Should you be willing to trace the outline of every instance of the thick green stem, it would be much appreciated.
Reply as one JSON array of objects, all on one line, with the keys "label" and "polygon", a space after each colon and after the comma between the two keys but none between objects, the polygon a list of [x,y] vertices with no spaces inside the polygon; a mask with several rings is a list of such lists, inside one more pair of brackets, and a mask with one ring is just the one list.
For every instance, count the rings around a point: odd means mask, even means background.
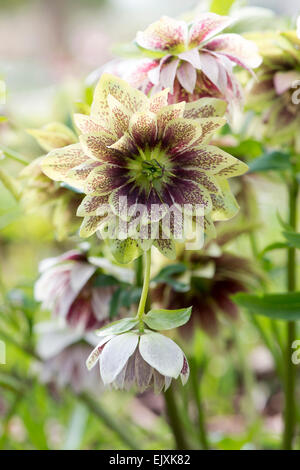
[{"label": "thick green stem", "polygon": [[131,449],[138,450],[140,449],[139,445],[135,441],[131,434],[125,425],[115,420],[102,406],[99,402],[97,402],[87,394],[82,393],[77,396],[90,410],[93,413],[114,432],[118,435],[121,440]]},{"label": "thick green stem", "polygon": [[204,413],[202,402],[200,383],[199,383],[197,371],[197,365],[195,360],[190,358],[189,360],[190,368],[190,375],[191,385],[195,401],[197,407],[198,417],[198,423],[199,439],[202,449],[207,450],[209,449],[208,437],[207,437]]},{"label": "thick green stem", "polygon": [[[295,430],[296,416],[295,390],[296,376],[296,368],[291,359],[291,346],[296,337],[296,326],[295,322],[291,321],[287,323],[286,340],[285,363],[285,423],[283,441],[283,449],[288,450],[292,449]],[[289,224],[295,232],[297,228],[297,201],[299,186],[295,176],[293,176],[289,188]],[[296,252],[294,247],[288,248],[287,267],[287,288],[290,293],[296,290]]]},{"label": "thick green stem", "polygon": [[151,259],[151,249],[146,252],[145,257],[145,269],[143,287],[139,305],[137,315],[138,320],[139,318],[140,324],[140,331],[143,331],[144,327],[143,324],[143,320],[142,318],[145,312],[145,307],[147,299],[150,281]]},{"label": "thick green stem", "polygon": [[176,449],[181,450],[185,450],[189,449],[185,439],[184,429],[178,414],[177,406],[175,398],[174,393],[173,385],[171,385],[168,390],[164,392],[165,399],[166,409],[169,420],[170,425],[173,433],[176,447]]}]

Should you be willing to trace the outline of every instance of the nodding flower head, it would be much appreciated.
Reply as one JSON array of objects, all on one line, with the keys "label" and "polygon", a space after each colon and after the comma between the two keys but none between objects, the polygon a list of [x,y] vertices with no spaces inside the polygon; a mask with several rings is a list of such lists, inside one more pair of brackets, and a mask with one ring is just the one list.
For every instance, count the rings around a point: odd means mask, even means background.
[{"label": "nodding flower head", "polygon": [[134,330],[124,333],[116,335],[103,336],[97,347],[92,352],[87,360],[87,365],[88,369],[93,368],[98,361],[100,365],[100,374],[104,385],[110,385],[117,389],[127,389],[134,388],[142,393],[147,389],[152,389],[157,393],[164,389],[165,390],[170,386],[172,379],[180,376],[183,384],[188,380],[189,372],[189,366],[184,354],[177,344],[169,338],[150,330],[145,329],[143,333]]},{"label": "nodding flower head", "polygon": [[72,250],[60,256],[43,260],[40,264],[40,269],[41,275],[35,285],[35,296],[36,300],[41,301],[43,308],[50,310],[54,317],[58,318],[63,322],[74,328],[84,331],[91,330],[101,327],[109,321],[109,311],[110,301],[117,286],[101,286],[94,284],[94,276],[99,265],[105,268],[106,271],[116,273],[117,270],[129,280],[131,276],[131,270],[119,268],[111,265],[111,270],[109,261],[99,258],[88,258],[82,251]]}]

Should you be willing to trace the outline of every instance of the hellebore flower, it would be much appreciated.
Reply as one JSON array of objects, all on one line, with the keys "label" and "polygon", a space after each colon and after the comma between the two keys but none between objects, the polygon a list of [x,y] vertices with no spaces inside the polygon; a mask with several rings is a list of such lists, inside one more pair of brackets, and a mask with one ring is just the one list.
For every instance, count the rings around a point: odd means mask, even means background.
[{"label": "hellebore flower", "polygon": [[[261,52],[263,62],[258,71],[256,81],[250,79],[247,88],[246,106],[250,109],[255,110],[258,114],[258,121],[263,138],[272,145],[284,144],[288,146],[292,146],[298,153],[300,150],[300,139],[298,130],[300,125],[299,89],[300,83],[300,38],[294,30],[280,33],[273,32],[248,34],[252,40],[256,42]],[[257,133],[257,123],[255,120],[256,131]]]},{"label": "hellebore flower", "polygon": [[225,251],[222,245],[229,242],[239,234],[246,233],[241,229],[239,233],[234,231],[226,233],[217,238],[217,243],[211,242],[202,250],[197,252],[189,251],[179,258],[179,262],[185,263],[186,270],[181,274],[172,276],[170,282],[160,282],[152,289],[151,294],[152,301],[158,304],[160,308],[171,309],[185,308],[191,305],[192,309],[191,319],[187,324],[182,326],[179,330],[185,337],[192,334],[197,324],[209,334],[217,334],[219,326],[218,314],[223,314],[228,318],[234,320],[238,318],[238,309],[235,303],[229,298],[235,293],[247,291],[250,286],[255,284],[255,280],[261,277],[248,259]]},{"label": "hellebore flower", "polygon": [[35,285],[35,300],[42,302],[43,309],[48,309],[52,312],[53,316],[61,319],[68,325],[81,331],[86,331],[95,329],[106,324],[109,320],[109,308],[111,299],[116,287],[114,286],[98,286],[94,285],[94,276],[98,267],[104,268],[106,272],[119,275],[120,279],[132,280],[132,272],[127,269],[119,268],[110,264],[106,259],[100,258],[87,258],[85,254],[76,250],[72,250],[58,257],[43,260],[40,264],[40,269],[41,275]]},{"label": "hellebore flower", "polygon": [[[75,122],[82,133],[79,143],[52,151],[43,160],[42,167],[47,176],[55,180],[61,180],[81,189],[87,194],[76,214],[84,217],[80,233],[84,238],[99,230],[102,235],[113,226],[112,220],[125,218],[121,199],[125,198],[129,208],[144,206],[148,214],[154,205],[164,205],[165,210],[156,215],[158,221],[163,219],[174,204],[179,211],[189,204],[194,209],[198,204],[204,209],[203,230],[208,233],[213,231],[213,220],[226,220],[236,214],[238,207],[231,193],[227,178],[244,173],[248,169],[245,164],[218,148],[209,144],[213,133],[226,122],[223,117],[225,106],[224,101],[208,98],[190,103],[167,104],[167,89],[149,98],[138,90],[131,87],[124,81],[108,74],[103,74],[96,88],[90,115],[75,115]],[[129,236],[109,240],[113,253],[120,262],[129,262],[144,249],[141,241],[145,231],[149,229],[148,220],[141,218],[139,227],[140,235],[137,240]],[[174,241],[176,229],[171,223],[170,232],[166,237],[156,236],[151,242],[167,256],[174,256]],[[125,213],[133,222],[137,215]]]},{"label": "hellebore flower", "polygon": [[92,333],[82,333],[69,327],[62,327],[54,323],[48,322],[38,324],[36,330],[38,335],[37,348],[37,353],[43,362],[38,368],[40,379],[43,383],[53,384],[60,388],[63,388],[68,385],[73,389],[75,393],[79,393],[83,391],[87,391],[91,393],[99,392],[99,377],[95,370],[89,375],[85,365],[85,361],[91,347],[96,345],[98,340],[97,336]]},{"label": "hellebore flower", "polygon": [[[21,195],[21,202],[26,211],[34,211],[41,210],[48,215],[55,229],[58,240],[64,240],[69,234],[77,231],[79,227],[78,219],[75,216],[76,209],[83,199],[83,195],[79,193],[71,188],[67,188],[49,178],[42,172],[41,165],[44,157],[39,157],[34,160],[20,173],[19,178],[23,184],[23,189]],[[47,152],[56,148],[75,143],[78,140],[76,135],[66,126],[60,123],[55,122],[48,125],[41,129],[35,129],[28,131],[37,141],[40,146]]]},{"label": "hellebore flower", "polygon": [[165,390],[170,386],[172,379],[180,376],[183,384],[188,380],[189,372],[189,366],[184,354],[177,344],[169,338],[150,330],[145,329],[143,333],[134,330],[120,334],[114,335],[103,336],[100,342],[92,352],[87,360],[87,366],[89,370],[93,368],[98,361],[100,365],[100,374],[104,385],[111,385],[117,389],[129,389],[135,386],[138,391],[142,392],[149,388],[153,388],[156,394]]},{"label": "hellebore flower", "polygon": [[233,23],[234,19],[212,13],[203,13],[190,23],[165,16],[150,25],[145,31],[137,33],[135,43],[142,52],[145,60],[136,61],[136,68],[128,73],[124,61],[124,75],[130,84],[139,88],[146,93],[150,91],[157,92],[165,88],[170,88],[169,103],[175,103],[181,101],[193,101],[206,96],[225,99],[229,104],[238,103],[242,101],[242,91],[239,83],[234,76],[233,67],[237,65],[251,71],[260,65],[261,61],[256,45],[250,41],[237,34],[219,34]]}]

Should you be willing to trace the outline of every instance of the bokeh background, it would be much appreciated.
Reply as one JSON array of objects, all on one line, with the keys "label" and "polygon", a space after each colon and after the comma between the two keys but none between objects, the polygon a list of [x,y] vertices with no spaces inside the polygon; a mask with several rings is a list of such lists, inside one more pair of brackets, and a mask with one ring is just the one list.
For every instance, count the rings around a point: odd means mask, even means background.
[{"label": "bokeh background", "polygon": [[[142,29],[162,15],[177,16],[192,8],[206,9],[205,1],[177,0],[0,0],[0,78],[5,80],[7,89],[5,112],[11,119],[11,127],[1,126],[0,133],[1,143],[18,151],[29,160],[41,154],[41,149],[26,132],[26,128],[39,127],[54,120],[66,122],[73,102],[82,100],[82,86],[93,72],[114,57],[119,44],[133,40],[137,30]],[[269,351],[262,345],[257,332],[243,317],[237,332],[228,328],[213,342],[200,332],[197,343],[197,355],[204,355],[210,367],[203,384],[203,395],[208,397],[207,410],[212,441],[220,448],[254,448],[262,443],[269,449],[278,445],[282,428],[282,396]],[[122,448],[123,443],[80,404],[70,397],[58,396],[36,384],[29,395],[17,406],[23,391],[18,395],[15,406],[0,396],[0,448]],[[73,244],[53,242],[53,228],[45,213],[24,215],[18,204],[0,183],[0,289],[15,300],[26,291],[30,297],[32,283],[36,279],[38,262],[46,256],[52,256],[69,248]],[[161,397],[145,396],[142,400],[125,393],[121,395],[111,392],[103,396],[102,400],[115,417],[124,419],[130,431],[139,438],[144,448],[170,448],[172,441],[170,430],[161,416],[163,405]],[[256,187],[259,205],[259,221],[265,221],[264,229],[257,234],[262,247],[277,240],[279,228],[276,212],[286,209],[286,195],[283,185],[278,181],[257,180]],[[285,21],[285,17],[291,15],[296,18],[300,8],[299,0],[249,0],[246,5],[270,9]],[[29,358],[8,345],[7,356],[17,369],[32,370]],[[272,271],[273,290],[281,290],[283,286],[283,255],[276,255],[277,268]],[[239,254],[250,254],[249,240],[242,237],[235,243],[234,251]],[[15,175],[20,169],[17,163],[7,162],[5,167]],[[249,393],[241,387],[241,382],[249,387]],[[266,19],[271,14],[265,10]]]}]

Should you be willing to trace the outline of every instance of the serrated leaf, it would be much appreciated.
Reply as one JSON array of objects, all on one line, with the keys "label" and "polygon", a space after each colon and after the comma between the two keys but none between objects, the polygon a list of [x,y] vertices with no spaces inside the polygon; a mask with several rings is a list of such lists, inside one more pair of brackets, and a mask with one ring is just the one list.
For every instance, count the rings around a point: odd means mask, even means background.
[{"label": "serrated leaf", "polygon": [[185,309],[171,310],[161,309],[151,310],[145,315],[144,315],[143,319],[147,326],[155,330],[166,330],[176,328],[185,324],[189,319],[192,311],[192,307],[184,308]]},{"label": "serrated leaf", "polygon": [[138,319],[134,318],[126,318],[119,320],[112,323],[96,331],[97,336],[107,336],[113,334],[118,334],[126,332],[134,328],[138,323]]},{"label": "serrated leaf", "polygon": [[262,295],[254,295],[242,293],[237,294],[231,297],[238,305],[250,310],[250,313],[262,315],[270,318],[288,321],[300,320],[300,292],[294,292],[292,293],[266,294]]}]

